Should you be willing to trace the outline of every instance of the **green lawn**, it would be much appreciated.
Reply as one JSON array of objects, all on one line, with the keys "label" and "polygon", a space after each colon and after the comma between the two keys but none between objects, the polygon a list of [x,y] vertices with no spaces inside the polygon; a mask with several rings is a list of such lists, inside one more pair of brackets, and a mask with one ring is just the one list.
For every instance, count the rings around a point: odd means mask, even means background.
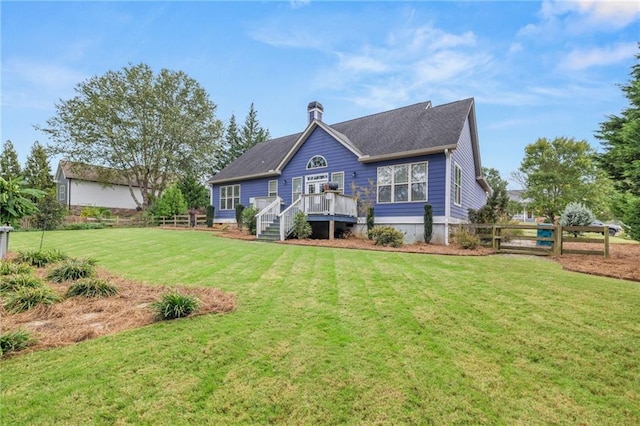
[{"label": "green lawn", "polygon": [[[63,348],[13,357],[0,362],[2,394],[1,424],[260,424],[640,424],[640,284],[566,272],[549,259],[504,256],[456,257],[333,249],[226,240],[201,232],[144,229],[110,229],[106,230],[47,232],[43,247],[58,248],[72,256],[92,256],[112,272],[152,284],[177,284],[219,287],[238,296],[237,312],[165,322]],[[38,248],[40,233],[12,233],[10,250]]]}]

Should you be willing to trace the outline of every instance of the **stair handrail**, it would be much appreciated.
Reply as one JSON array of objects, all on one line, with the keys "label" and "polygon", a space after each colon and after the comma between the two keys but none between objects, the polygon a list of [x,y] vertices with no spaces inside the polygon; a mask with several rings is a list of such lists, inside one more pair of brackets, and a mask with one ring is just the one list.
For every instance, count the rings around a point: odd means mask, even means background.
[{"label": "stair handrail", "polygon": [[256,237],[258,237],[267,229],[269,225],[275,222],[280,213],[280,209],[282,200],[278,195],[278,197],[258,213],[256,215]]},{"label": "stair handrail", "polygon": [[300,211],[304,211],[303,205],[304,201],[304,197],[300,197],[295,201],[288,207],[278,215],[280,219],[280,240],[284,241],[293,228],[293,223],[295,214]]}]

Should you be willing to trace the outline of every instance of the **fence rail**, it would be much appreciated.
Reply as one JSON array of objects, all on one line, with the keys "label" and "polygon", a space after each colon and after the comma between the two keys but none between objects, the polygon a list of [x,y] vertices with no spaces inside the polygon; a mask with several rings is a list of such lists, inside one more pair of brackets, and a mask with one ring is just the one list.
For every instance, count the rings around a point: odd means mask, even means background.
[{"label": "fence rail", "polygon": [[[593,226],[571,227],[563,227],[559,225],[518,225],[463,224],[452,227],[455,233],[455,228],[464,229],[477,235],[482,244],[492,246],[496,252],[503,253],[545,255],[574,254],[599,255],[609,258],[609,231],[607,227]],[[597,233],[602,234],[603,238],[586,238],[583,233]],[[572,243],[589,244],[594,249],[575,248]]]}]

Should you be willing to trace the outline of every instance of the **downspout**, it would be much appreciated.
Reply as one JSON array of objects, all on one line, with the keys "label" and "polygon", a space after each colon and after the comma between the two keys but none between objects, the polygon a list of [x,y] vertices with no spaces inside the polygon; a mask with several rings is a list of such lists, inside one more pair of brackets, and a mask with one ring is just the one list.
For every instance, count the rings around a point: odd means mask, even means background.
[{"label": "downspout", "polygon": [[70,213],[71,209],[71,179],[67,179],[69,180],[66,180],[67,188],[68,206],[68,210]]},{"label": "downspout", "polygon": [[449,220],[451,213],[451,152],[448,148],[444,150],[445,160],[445,217],[444,224],[445,228],[444,241],[445,246],[449,246]]}]

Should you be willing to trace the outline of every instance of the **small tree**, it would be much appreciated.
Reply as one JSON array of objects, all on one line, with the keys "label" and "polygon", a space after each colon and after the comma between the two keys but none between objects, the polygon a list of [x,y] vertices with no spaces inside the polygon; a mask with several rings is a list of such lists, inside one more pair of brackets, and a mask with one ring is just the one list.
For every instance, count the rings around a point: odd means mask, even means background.
[{"label": "small tree", "polygon": [[187,175],[178,182],[177,186],[182,193],[188,208],[189,209],[199,209],[206,206],[210,203],[209,193],[206,187],[200,183],[196,177],[192,175]]},{"label": "small tree", "polygon": [[431,240],[433,232],[433,210],[431,205],[428,203],[424,205],[424,239],[426,243],[429,243]]},{"label": "small tree", "polygon": [[366,224],[367,228],[367,235],[370,240],[373,238],[371,234],[372,231],[375,225],[374,207],[368,207],[367,210]]},{"label": "small tree", "polygon": [[53,175],[52,174],[47,153],[40,143],[36,141],[32,147],[30,154],[27,158],[24,170],[24,178],[28,183],[29,187],[44,191],[48,191],[54,187]]},{"label": "small tree", "polygon": [[236,223],[239,229],[242,230],[243,226],[243,211],[245,210],[245,206],[241,204],[237,204],[235,207],[235,215]]},{"label": "small tree", "polygon": [[587,226],[591,224],[595,219],[595,217],[591,210],[584,206],[582,203],[572,202],[567,205],[561,215],[560,222],[561,226]]},{"label": "small tree", "polygon": [[256,232],[257,223],[256,214],[259,212],[255,208],[251,207],[245,208],[242,212],[242,218],[241,222],[247,227],[249,234],[255,234]]},{"label": "small tree", "polygon": [[206,223],[208,228],[212,228],[213,226],[214,214],[215,210],[214,206],[210,205],[209,204],[206,208]]},{"label": "small tree", "polygon": [[182,193],[175,183],[167,189],[156,202],[153,207],[153,214],[160,216],[170,216],[182,214],[186,212],[188,207]]},{"label": "small tree", "polygon": [[0,176],[9,181],[18,178],[22,174],[20,164],[18,160],[17,153],[11,141],[7,140],[3,146],[2,152],[0,152]]},{"label": "small tree", "polygon": [[294,216],[294,220],[292,234],[295,238],[300,239],[305,239],[312,235],[312,230],[311,226],[308,222],[306,214],[303,212],[297,212]]},{"label": "small tree", "polygon": [[34,214],[35,225],[38,229],[47,230],[53,230],[58,228],[62,224],[67,213],[65,206],[57,201],[54,191],[50,190],[36,203],[39,211]]}]

